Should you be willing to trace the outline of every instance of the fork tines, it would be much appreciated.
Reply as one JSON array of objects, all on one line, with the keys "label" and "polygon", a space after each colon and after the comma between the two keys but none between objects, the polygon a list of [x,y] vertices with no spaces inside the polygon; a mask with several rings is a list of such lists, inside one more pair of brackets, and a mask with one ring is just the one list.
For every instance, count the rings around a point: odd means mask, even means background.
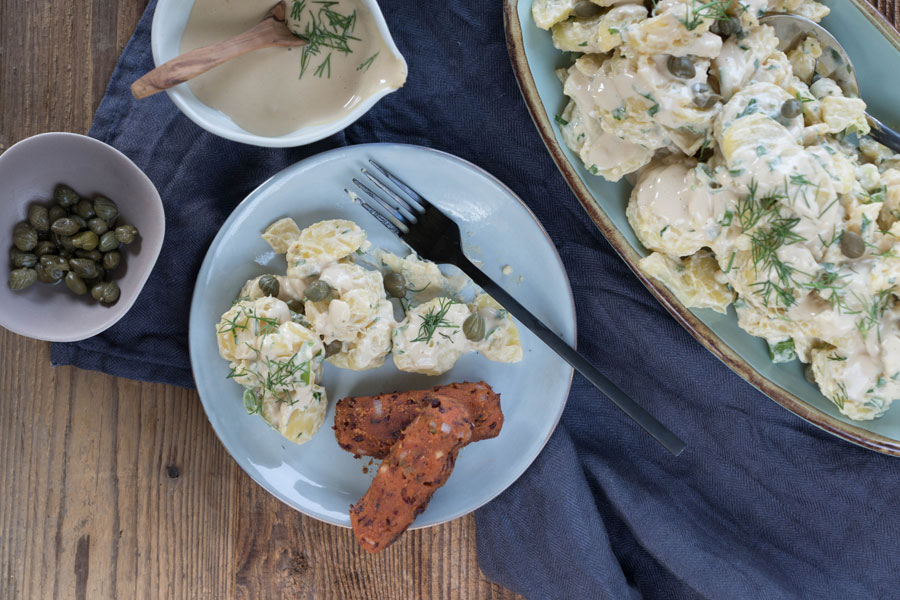
[{"label": "fork tines", "polygon": [[378,191],[374,190],[357,178],[352,179],[353,184],[374,202],[369,202],[349,190],[344,189],[350,198],[361,205],[384,225],[399,235],[408,233],[410,227],[418,222],[418,216],[424,212],[429,203],[419,194],[381,165],[370,159],[370,164],[386,179],[392,183],[402,194],[395,191],[364,166],[360,171],[371,182]]}]

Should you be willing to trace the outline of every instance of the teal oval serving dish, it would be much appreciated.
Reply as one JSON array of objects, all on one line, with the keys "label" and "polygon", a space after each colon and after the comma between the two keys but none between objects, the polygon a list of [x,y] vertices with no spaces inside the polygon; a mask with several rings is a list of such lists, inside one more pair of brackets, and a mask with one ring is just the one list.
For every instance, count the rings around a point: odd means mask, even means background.
[{"label": "teal oval serving dish", "polygon": [[[826,431],[855,444],[890,455],[900,456],[900,407],[890,410],[879,420],[860,422],[847,418],[811,384],[805,380],[801,362],[772,364],[765,341],[739,329],[733,307],[726,316],[707,309],[689,310],[662,284],[644,275],[637,267],[638,261],[648,253],[638,240],[628,223],[625,212],[631,188],[626,182],[612,183],[587,172],[577,155],[566,147],[553,117],[565,109],[566,99],[554,69],[570,65],[571,57],[553,47],[550,32],[537,28],[531,17],[531,0],[505,0],[504,9],[507,45],[519,86],[537,128],[554,160],[577,198],[597,226],[636,275],[672,315],[702,344],[748,382],[788,410]],[[828,3],[832,13],[821,22],[843,44],[856,68],[861,91],[871,114],[896,129],[900,122],[900,111],[896,100],[900,95],[900,34],[866,0],[848,0]]]}]

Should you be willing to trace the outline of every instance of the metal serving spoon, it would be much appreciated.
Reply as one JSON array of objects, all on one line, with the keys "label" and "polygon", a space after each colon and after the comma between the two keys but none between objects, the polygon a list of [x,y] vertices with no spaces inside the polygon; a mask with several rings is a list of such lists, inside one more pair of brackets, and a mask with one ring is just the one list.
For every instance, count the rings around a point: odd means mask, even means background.
[{"label": "metal serving spoon", "polygon": [[[845,50],[829,31],[820,25],[804,17],[787,14],[771,14],[760,18],[760,23],[773,27],[779,42],[778,50],[788,51],[810,34],[818,40],[824,52],[818,60],[817,71],[834,80],[847,97],[859,97],[859,88],[855,69]],[[900,134],[867,113],[866,114],[871,130],[868,136],[895,152],[900,153]]]}]

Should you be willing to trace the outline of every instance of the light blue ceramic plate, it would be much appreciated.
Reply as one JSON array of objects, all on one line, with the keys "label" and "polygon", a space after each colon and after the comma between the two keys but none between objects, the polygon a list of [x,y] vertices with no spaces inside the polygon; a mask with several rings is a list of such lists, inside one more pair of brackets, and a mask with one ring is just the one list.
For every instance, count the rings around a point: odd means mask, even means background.
[{"label": "light blue ceramic plate", "polygon": [[[295,509],[329,523],[349,526],[348,508],[366,492],[373,476],[362,471],[368,461],[355,459],[337,446],[332,430],[335,400],[345,396],[424,388],[455,381],[488,381],[501,395],[506,420],[500,436],[463,448],[448,483],[436,493],[427,510],[416,520],[415,527],[428,526],[462,516],[494,498],[521,475],[538,454],[560,418],[571,382],[572,369],[520,325],[524,359],[518,364],[496,364],[476,355],[464,356],[451,371],[437,378],[398,372],[390,360],[380,369],[358,373],[325,365],[323,380],[331,404],[325,423],[313,440],[301,446],[291,443],[243,408],[241,388],[227,378],[228,364],[218,356],[214,327],[247,279],[268,272],[285,273],[284,256],[275,256],[260,235],[271,222],[289,215],[302,227],[324,219],[341,218],[354,220],[367,231],[373,246],[406,254],[405,246],[362,208],[351,202],[343,191],[370,157],[378,160],[460,223],[466,254],[571,344],[575,337],[575,311],[569,283],[556,250],[536,218],[507,187],[477,167],[451,155],[415,146],[379,144],[336,149],[297,163],[263,183],[238,206],[220,230],[209,249],[197,279],[190,313],[190,351],[194,376],[207,416],[225,447],[244,470],[265,489]],[[500,273],[504,264],[514,267],[511,277]]]},{"label": "light blue ceramic plate", "polygon": [[[894,408],[878,421],[854,422],[845,417],[805,379],[799,362],[775,365],[770,362],[765,342],[746,333],[738,327],[733,309],[725,316],[710,310],[688,310],[661,284],[642,275],[635,265],[647,253],[634,234],[624,214],[631,187],[625,183],[612,184],[587,172],[579,158],[565,146],[553,118],[564,110],[566,100],[553,69],[571,64],[571,57],[553,47],[550,32],[537,28],[531,17],[531,0],[504,0],[507,44],[520,87],[535,123],[550,152],[578,199],[601,231],[639,278],[685,328],[737,373],[784,407],[821,428],[849,441],[889,454],[900,455],[900,407]],[[900,125],[900,35],[864,0],[834,0],[827,3],[833,12],[822,22],[846,48],[857,70],[862,93],[872,114],[888,124]]]}]

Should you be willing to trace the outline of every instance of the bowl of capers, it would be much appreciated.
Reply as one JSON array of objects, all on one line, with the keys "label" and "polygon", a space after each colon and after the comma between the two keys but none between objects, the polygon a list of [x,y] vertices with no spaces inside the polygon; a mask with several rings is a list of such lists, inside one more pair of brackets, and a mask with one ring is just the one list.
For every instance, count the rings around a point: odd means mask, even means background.
[{"label": "bowl of capers", "polygon": [[145,174],[122,153],[96,139],[70,133],[46,133],[23,140],[0,155],[0,176],[5,193],[0,204],[0,243],[8,252],[6,284],[0,287],[0,325],[25,336],[52,341],[77,341],[98,334],[116,323],[132,306],[156,262],[164,235],[164,212],[159,194]]}]

